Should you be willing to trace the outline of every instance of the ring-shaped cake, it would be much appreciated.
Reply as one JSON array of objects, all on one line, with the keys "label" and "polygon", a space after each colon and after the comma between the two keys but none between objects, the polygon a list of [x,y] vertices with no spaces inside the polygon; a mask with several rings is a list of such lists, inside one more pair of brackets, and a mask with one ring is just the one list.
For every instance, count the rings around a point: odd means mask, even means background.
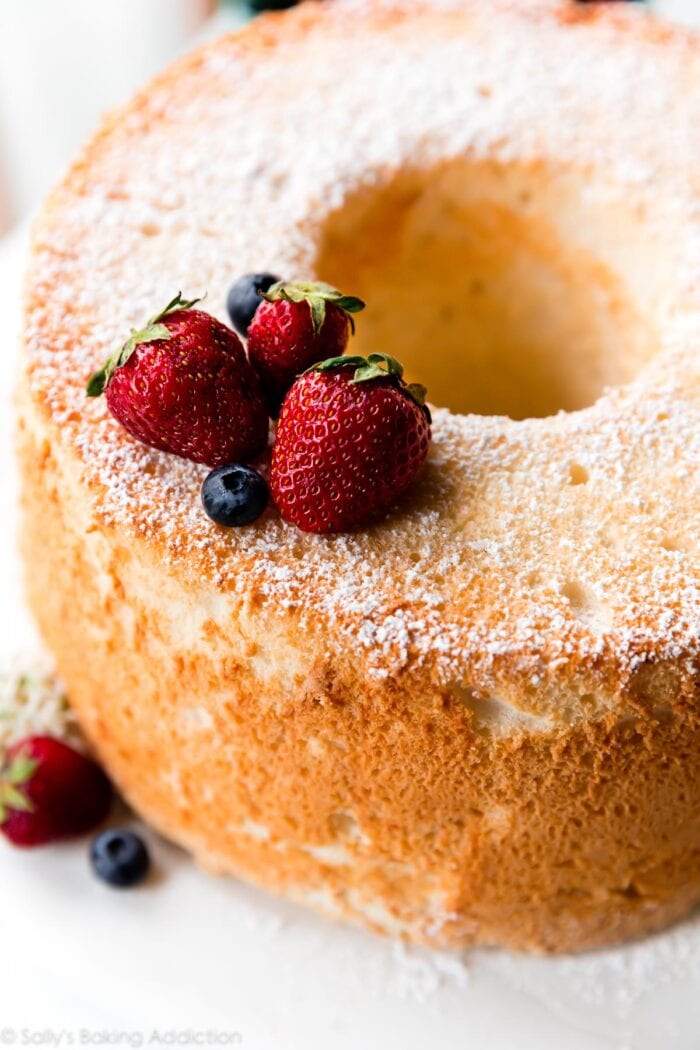
[{"label": "ring-shaped cake", "polygon": [[[36,226],[28,285],[20,407],[24,550],[30,600],[85,732],[125,795],[142,815],[211,869],[235,874],[329,913],[437,946],[494,943],[539,950],[577,950],[652,930],[684,914],[700,897],[700,725],[698,721],[700,430],[700,47],[696,37],[621,5],[532,0],[335,0],[264,18],[178,62],[107,121],[50,198]],[[262,270],[320,279],[367,299],[353,349],[396,354],[435,402],[432,452],[421,480],[385,519],[364,530],[328,537],[303,534],[270,511],[250,528],[224,531],[207,520],[198,501],[204,468],[135,443],[84,389],[91,370],[177,289],[209,295],[207,308],[225,318],[225,291],[239,273]]]}]

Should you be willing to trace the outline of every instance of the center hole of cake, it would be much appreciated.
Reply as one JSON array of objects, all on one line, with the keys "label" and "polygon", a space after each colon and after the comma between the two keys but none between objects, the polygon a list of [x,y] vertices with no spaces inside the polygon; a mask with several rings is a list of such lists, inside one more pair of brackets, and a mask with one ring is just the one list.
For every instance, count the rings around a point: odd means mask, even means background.
[{"label": "center hole of cake", "polygon": [[626,225],[621,208],[608,200],[603,205],[573,175],[555,176],[541,168],[472,164],[460,160],[429,173],[405,172],[385,186],[355,193],[326,223],[317,261],[318,277],[367,300],[368,308],[359,318],[352,353],[388,352],[404,362],[409,379],[427,384],[430,402],[459,412],[527,418],[581,409],[595,402],[605,388],[631,381],[658,345],[654,325],[637,307],[634,283],[644,242],[633,216]]}]

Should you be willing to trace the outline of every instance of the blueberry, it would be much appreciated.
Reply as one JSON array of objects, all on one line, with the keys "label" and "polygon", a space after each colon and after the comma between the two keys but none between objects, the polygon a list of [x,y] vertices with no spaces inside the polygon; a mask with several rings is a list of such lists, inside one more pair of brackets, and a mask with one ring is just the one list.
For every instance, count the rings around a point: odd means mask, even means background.
[{"label": "blueberry", "polygon": [[294,6],[299,0],[250,0],[250,5],[253,11],[274,10],[280,10]]},{"label": "blueberry", "polygon": [[262,301],[258,293],[266,291],[281,278],[268,273],[255,273],[246,275],[240,278],[231,286],[227,298],[227,309],[234,328],[240,336],[245,336],[257,310]]},{"label": "blueberry", "polygon": [[131,887],[142,881],[149,870],[150,860],[145,844],[139,836],[132,832],[122,829],[110,829],[98,835],[91,844],[90,859],[93,869],[99,878],[113,886],[120,887]]},{"label": "blueberry", "polygon": [[267,506],[269,495],[266,481],[258,472],[249,467],[236,463],[220,467],[210,472],[203,484],[201,494],[205,511],[215,523],[226,526],[241,526],[250,524],[260,516]]}]

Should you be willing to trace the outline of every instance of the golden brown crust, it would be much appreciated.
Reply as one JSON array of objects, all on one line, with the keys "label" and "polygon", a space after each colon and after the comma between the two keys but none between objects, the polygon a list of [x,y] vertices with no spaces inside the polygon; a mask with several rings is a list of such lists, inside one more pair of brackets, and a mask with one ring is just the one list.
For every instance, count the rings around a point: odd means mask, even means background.
[{"label": "golden brown crust", "polygon": [[[687,683],[673,699],[676,708],[622,720],[611,718],[549,733],[518,733],[500,738],[481,730],[465,704],[444,691],[418,696],[388,682],[357,694],[355,682],[312,667],[297,690],[287,690],[282,667],[268,669],[262,696],[260,677],[251,671],[254,641],[243,658],[213,624],[195,646],[189,638],[178,643],[162,607],[182,600],[175,580],[165,583],[158,565],[121,548],[110,530],[81,534],[81,490],[25,428],[21,445],[23,471],[44,478],[43,487],[26,490],[23,539],[32,605],[70,691],[82,725],[125,794],[157,828],[187,846],[206,867],[237,874],[351,919],[437,945],[504,943],[520,948],[562,951],[590,947],[652,930],[680,916],[700,898],[700,728],[695,712],[698,697]],[[143,586],[142,576],[160,581],[157,598]],[[187,602],[206,602],[206,595],[187,594]],[[640,705],[651,702],[640,685]]]},{"label": "golden brown crust", "polygon": [[[134,807],[203,862],[340,915],[433,944],[499,943],[539,950],[578,949],[642,933],[682,915],[700,896],[699,827],[697,472],[700,384],[693,339],[698,336],[694,164],[698,50],[696,40],[625,12],[568,25],[557,3],[481,3],[338,1],[267,19],[176,64],[105,125],[52,196],[36,229],[28,295],[20,444],[24,490],[23,540],[30,600],[89,738]],[[212,289],[211,307],[220,311],[232,268],[313,272],[351,200],[381,186],[395,203],[405,170],[441,188],[452,206],[456,185],[483,186],[500,217],[519,196],[551,241],[551,253],[565,274],[581,259],[595,259],[614,318],[640,317],[662,348],[644,364],[636,381],[584,410],[542,420],[436,414],[434,451],[421,484],[388,519],[366,532],[329,539],[303,536],[269,514],[249,531],[215,530],[198,507],[202,469],[135,445],[98,405],[83,403],[83,379],[123,330],[196,276]],[[647,88],[661,76],[670,101],[649,142],[657,96]],[[316,62],[292,99],[281,101],[275,85],[308,69]],[[612,56],[637,74],[629,87],[606,74]],[[405,101],[391,99],[389,63],[405,73]],[[577,86],[573,60],[602,73]],[[253,98],[266,114],[258,129],[250,119]],[[521,226],[503,221],[504,248]],[[483,212],[480,202],[459,198],[460,209]],[[308,103],[326,91],[323,114]]]}]

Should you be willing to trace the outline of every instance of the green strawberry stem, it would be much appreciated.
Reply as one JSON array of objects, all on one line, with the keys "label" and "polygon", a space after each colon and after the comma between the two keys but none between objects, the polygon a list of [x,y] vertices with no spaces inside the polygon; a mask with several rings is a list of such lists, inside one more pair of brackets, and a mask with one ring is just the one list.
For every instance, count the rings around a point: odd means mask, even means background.
[{"label": "green strawberry stem", "polygon": [[20,750],[9,763],[5,763],[0,769],[0,825],[7,819],[9,809],[27,812],[33,811],[33,804],[19,788],[31,778],[37,767],[38,763]]},{"label": "green strawberry stem", "polygon": [[337,289],[323,282],[291,282],[279,281],[260,296],[268,302],[285,301],[293,303],[307,302],[310,308],[315,335],[319,334],[325,321],[327,305],[331,304],[342,310],[349,320],[354,335],[355,329],[354,319],[352,315],[364,309],[366,304],[357,297],[345,295]]},{"label": "green strawberry stem", "polygon": [[416,404],[424,409],[427,396],[427,388],[421,384],[406,384],[403,380],[404,369],[400,362],[388,354],[380,353],[373,353],[366,358],[355,355],[342,356],[328,359],[311,367],[308,372],[316,371],[323,372],[341,368],[351,368],[355,369],[351,383],[356,384],[381,379],[393,379]]},{"label": "green strawberry stem", "polygon": [[99,397],[107,387],[116,370],[126,364],[138,345],[159,340],[170,339],[170,332],[162,321],[175,311],[192,309],[201,299],[184,300],[179,291],[177,295],[170,301],[165,308],[149,320],[142,330],[133,330],[128,340],[113,354],[108,358],[103,367],[90,376],[86,389],[87,397]]}]

